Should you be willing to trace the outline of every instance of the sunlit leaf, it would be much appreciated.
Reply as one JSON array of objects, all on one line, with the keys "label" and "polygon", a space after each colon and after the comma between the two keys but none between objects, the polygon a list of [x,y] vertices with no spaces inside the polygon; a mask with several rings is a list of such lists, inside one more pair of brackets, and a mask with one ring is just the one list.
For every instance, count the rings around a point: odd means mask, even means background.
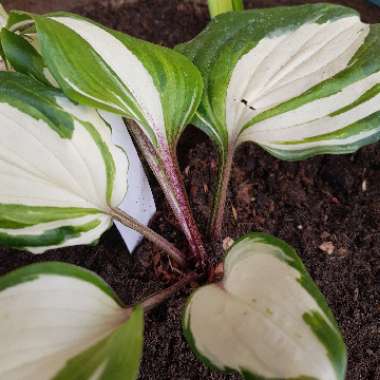
[{"label": "sunlit leaf", "polygon": [[33,265],[15,271],[0,278],[0,378],[10,380],[133,380],[137,378],[142,351],[143,337],[143,310],[137,306],[132,313],[123,308],[112,290],[96,275],[84,269],[66,264],[53,262]]},{"label": "sunlit leaf", "polygon": [[252,233],[239,240],[230,250],[225,260],[225,271],[224,278],[221,282],[202,287],[193,294],[187,306],[183,325],[185,334],[190,344],[199,357],[212,367],[227,371],[231,370],[239,372],[246,380],[259,379],[295,379],[344,380],[346,364],[346,353],[344,344],[335,320],[323,297],[305,269],[300,259],[292,248],[282,241],[266,234]]}]

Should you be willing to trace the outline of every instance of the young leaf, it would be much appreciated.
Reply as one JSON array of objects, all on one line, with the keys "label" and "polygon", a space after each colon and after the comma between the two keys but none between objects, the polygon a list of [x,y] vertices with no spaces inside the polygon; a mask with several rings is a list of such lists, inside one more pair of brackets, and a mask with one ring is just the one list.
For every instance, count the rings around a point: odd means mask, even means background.
[{"label": "young leaf", "polygon": [[243,0],[208,0],[208,4],[209,8],[210,16],[213,17],[226,12],[235,11],[240,11],[244,9],[244,7]]},{"label": "young leaf", "polygon": [[97,240],[112,223],[109,208],[119,206],[126,192],[128,164],[124,152],[112,144],[110,129],[94,110],[72,104],[60,93],[20,74],[0,72],[0,184],[0,245],[28,250],[35,253],[41,253],[48,249],[71,245],[88,244]]},{"label": "young leaf", "polygon": [[49,70],[64,92],[70,99],[89,106],[118,114],[133,120],[137,130],[131,128],[142,151],[162,187],[193,249],[195,255],[201,256],[204,252],[200,235],[191,213],[176,159],[176,144],[183,130],[193,115],[199,104],[203,87],[202,77],[197,69],[187,58],[176,52],[103,27],[89,20],[75,15],[63,13],[45,16],[31,15],[13,12],[8,23],[10,30],[17,29],[17,24],[24,23],[28,17],[35,22],[37,37],[44,60]]},{"label": "young leaf", "polygon": [[46,79],[47,69],[40,54],[37,51],[25,38],[15,33],[9,31],[5,28],[2,28],[0,35],[1,44],[3,51],[3,53],[10,65],[18,72],[26,74],[48,85],[51,83]]},{"label": "young leaf", "polygon": [[198,356],[211,366],[221,370],[231,370],[239,372],[246,380],[259,379],[293,379],[344,380],[346,364],[346,350],[335,320],[322,295],[306,271],[295,251],[283,241],[262,233],[253,233],[245,236],[231,248],[225,260],[225,275],[221,283],[204,286],[193,294],[186,309],[183,326],[186,338]]},{"label": "young leaf", "polygon": [[121,305],[113,291],[96,275],[79,267],[56,262],[31,265],[15,271],[0,278],[0,377],[9,380],[75,380],[132,380],[137,379],[142,352],[143,338],[143,310],[138,307],[130,314]]},{"label": "young leaf", "polygon": [[[178,50],[190,58],[199,67],[205,82],[205,90],[202,102],[196,116],[195,123],[211,137],[219,149],[221,157],[220,187],[226,186],[234,149],[244,141],[253,141],[278,158],[286,160],[299,160],[318,154],[337,154],[353,152],[363,145],[378,141],[380,133],[380,24],[368,25],[361,22],[358,14],[352,9],[330,4],[310,4],[301,6],[285,7],[230,13],[217,17],[204,32],[188,43],[179,46]],[[221,213],[225,205],[222,198],[217,212]],[[215,215],[214,223],[221,223],[220,216]]]}]

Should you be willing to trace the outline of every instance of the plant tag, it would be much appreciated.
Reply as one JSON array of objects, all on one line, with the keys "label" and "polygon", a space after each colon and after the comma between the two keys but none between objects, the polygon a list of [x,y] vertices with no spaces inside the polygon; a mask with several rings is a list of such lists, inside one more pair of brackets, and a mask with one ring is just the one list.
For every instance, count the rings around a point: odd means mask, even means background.
[{"label": "plant tag", "polygon": [[[152,192],[142,164],[130,135],[121,117],[108,112],[100,111],[101,115],[104,119],[112,128],[112,140],[114,144],[120,147],[127,153],[129,161],[129,178],[127,194],[119,208],[126,212],[146,226],[156,211],[156,208]],[[125,226],[118,222],[114,222],[130,252],[132,252],[142,239],[141,235],[135,231]]]}]

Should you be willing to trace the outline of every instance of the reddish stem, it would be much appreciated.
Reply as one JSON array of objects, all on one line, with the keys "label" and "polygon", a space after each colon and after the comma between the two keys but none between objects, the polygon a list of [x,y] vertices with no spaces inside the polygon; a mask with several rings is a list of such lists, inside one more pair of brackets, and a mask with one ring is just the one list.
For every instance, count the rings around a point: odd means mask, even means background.
[{"label": "reddish stem", "polygon": [[169,298],[174,294],[199,277],[199,274],[195,273],[189,273],[184,277],[176,283],[171,286],[156,293],[139,303],[143,308],[145,312],[148,312]]},{"label": "reddish stem", "polygon": [[168,200],[175,215],[180,224],[185,235],[189,243],[191,250],[203,267],[205,264],[206,254],[200,233],[192,213],[181,173],[178,164],[177,156],[176,152],[167,153],[166,168],[166,174],[171,191],[168,194]]},{"label": "reddish stem", "polygon": [[140,149],[163,190],[166,197],[187,239],[192,252],[202,267],[205,266],[206,254],[200,233],[192,214],[187,195],[178,163],[176,152],[171,150],[166,144],[162,143],[157,149],[153,146],[139,126],[131,120],[128,124],[133,135],[140,148]]}]

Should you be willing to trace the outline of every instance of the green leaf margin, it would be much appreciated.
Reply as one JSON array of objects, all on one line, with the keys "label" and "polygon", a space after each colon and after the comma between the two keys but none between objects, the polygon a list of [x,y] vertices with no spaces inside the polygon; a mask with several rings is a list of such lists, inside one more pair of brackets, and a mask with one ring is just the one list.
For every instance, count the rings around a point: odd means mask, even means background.
[{"label": "green leaf margin", "polygon": [[[87,380],[98,369],[100,361],[105,364],[100,380],[134,380],[138,377],[143,348],[144,312],[138,304],[132,311],[128,319],[110,335],[78,355],[68,360],[65,366],[54,376],[53,380]],[[37,280],[42,276],[51,276],[55,275],[75,278],[94,285],[108,296],[115,300],[120,307],[124,307],[123,303],[108,284],[95,273],[86,269],[70,264],[59,262],[45,262],[30,265],[13,271],[0,277],[0,291],[25,283]]]},{"label": "green leaf margin", "polygon": [[65,366],[52,380],[86,380],[90,378],[99,367],[99,361],[105,365],[98,380],[134,380],[138,378],[140,364],[142,356],[143,344],[144,316],[144,311],[139,305],[133,309],[132,313],[126,322],[109,336],[103,340],[68,361]]},{"label": "green leaf margin", "polygon": [[[280,30],[291,30],[308,21],[319,23],[359,14],[353,9],[336,4],[318,3],[295,6],[288,6],[226,13],[216,17],[207,28],[191,41],[176,46],[177,50],[188,57],[201,71],[205,84],[205,89],[202,101],[193,121],[195,125],[209,135],[218,148],[222,157],[226,155],[229,149],[229,138],[225,118],[226,114],[225,103],[228,85],[235,67],[240,58],[254,48],[259,41],[269,33]],[[256,122],[293,108],[313,98],[326,96],[341,90],[339,85],[342,75],[340,72],[336,77],[329,79],[309,90],[299,96],[260,114],[242,127],[241,132]],[[263,148],[271,154],[283,160],[300,160],[319,154],[333,154],[333,149],[338,154],[350,153],[358,149],[362,146],[377,141],[380,137],[370,139],[364,139],[350,146],[324,147],[301,152],[293,157],[285,150]],[[376,39],[376,25],[371,25],[371,35],[367,38],[365,46],[358,51],[348,67],[344,72],[355,70],[352,80],[361,76],[365,76],[375,68],[376,49],[371,52],[365,52]],[[361,62],[356,62],[357,58],[368,59],[368,67],[361,68]],[[365,58],[365,54],[373,54],[373,59]],[[342,83],[349,81],[343,76]]]},{"label": "green leaf margin", "polygon": [[17,285],[36,280],[41,276],[46,275],[55,275],[75,278],[89,283],[95,286],[113,299],[122,307],[124,307],[123,303],[108,284],[98,275],[91,271],[75,265],[61,262],[52,261],[50,262],[45,262],[32,264],[13,271],[0,277],[0,291],[4,291],[6,289]]},{"label": "green leaf margin", "polygon": [[[251,232],[238,239],[228,251],[224,259],[227,260],[234,247],[241,242],[247,239],[257,242],[274,246],[280,249],[284,256],[278,257],[300,273],[300,277],[297,281],[309,294],[315,301],[335,328],[334,330],[317,311],[312,311],[303,315],[304,320],[324,347],[331,363],[339,380],[344,380],[347,366],[347,351],[337,323],[333,314],[329,308],[326,300],[316,285],[307,271],[302,261],[294,249],[284,241],[269,234],[258,232]],[[214,364],[197,349],[195,339],[191,331],[190,322],[191,316],[186,314],[187,309],[195,292],[203,288],[199,288],[190,296],[183,313],[182,320],[182,325],[183,333],[190,347],[199,360],[211,369],[220,371],[226,373],[240,373],[245,380],[285,380],[284,378],[266,378],[241,368],[240,371],[226,367],[223,370]],[[296,378],[287,378],[286,380],[321,380],[302,375]]]}]

